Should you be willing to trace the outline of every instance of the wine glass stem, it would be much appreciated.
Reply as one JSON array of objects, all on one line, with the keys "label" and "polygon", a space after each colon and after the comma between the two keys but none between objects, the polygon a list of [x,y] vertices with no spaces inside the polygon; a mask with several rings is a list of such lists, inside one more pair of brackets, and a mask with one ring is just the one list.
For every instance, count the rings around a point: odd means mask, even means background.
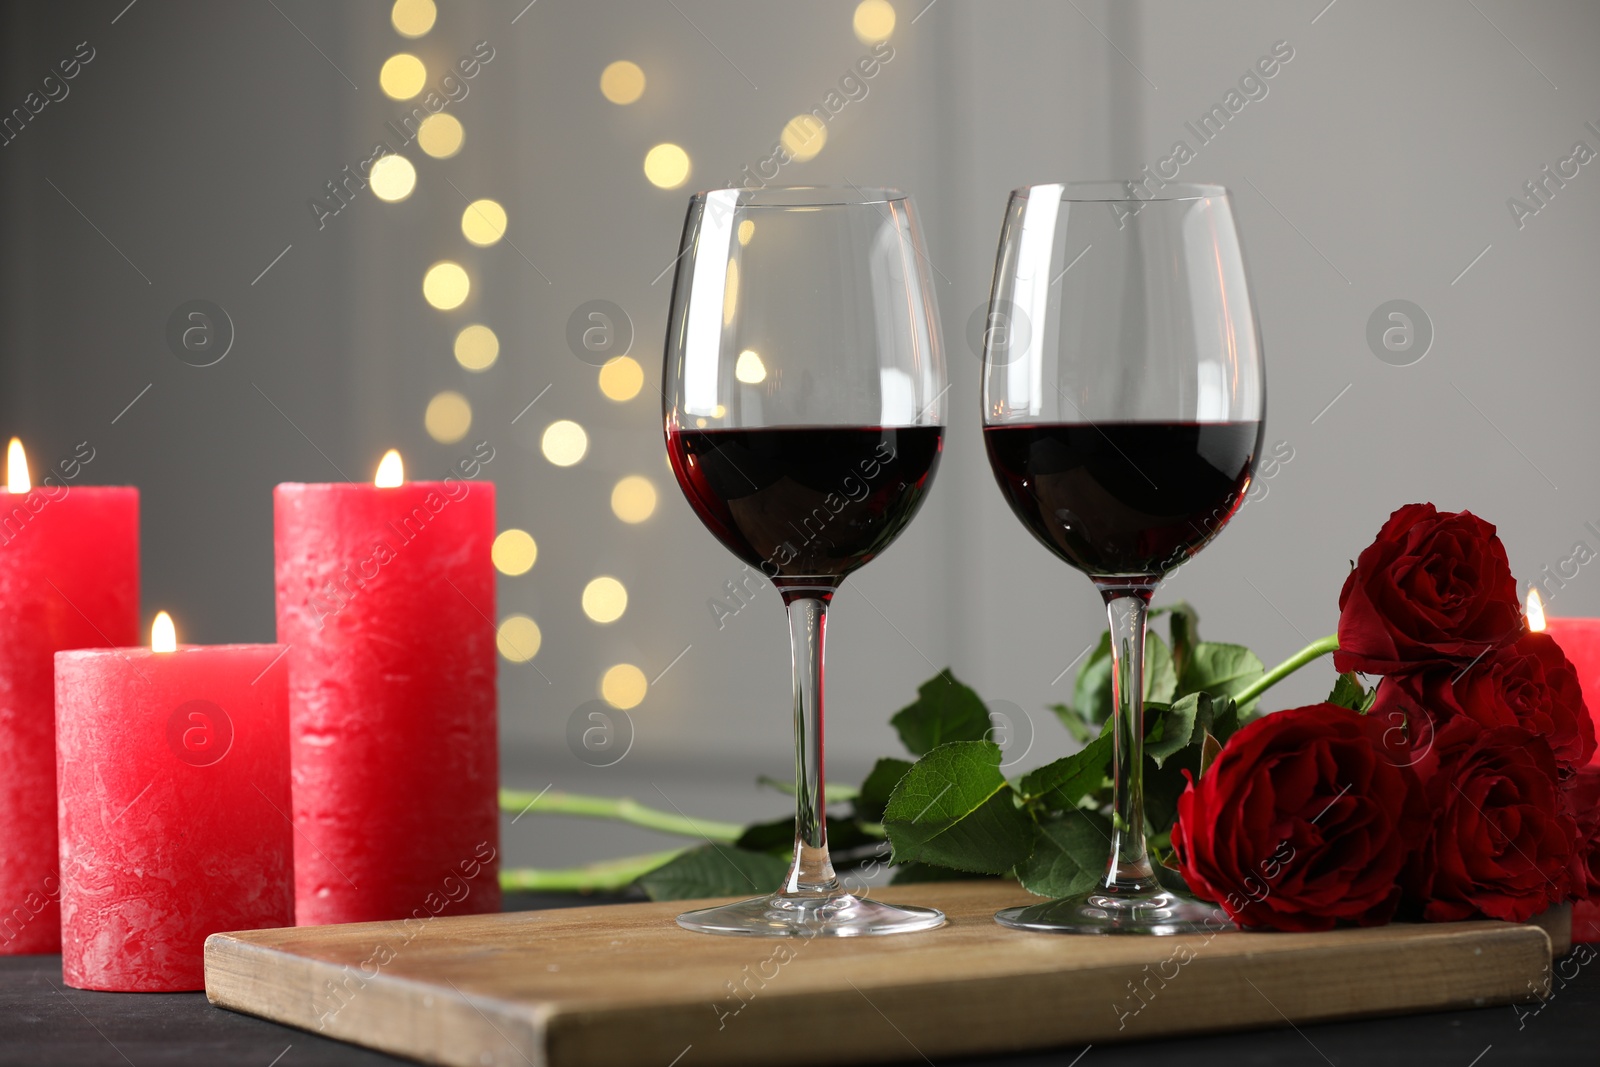
[{"label": "wine glass stem", "polygon": [[828,596],[786,595],[792,653],[796,762],[795,766],[796,832],[793,861],[783,892],[787,894],[817,895],[838,892],[839,884],[830,858],[827,841],[824,752],[824,648]]},{"label": "wine glass stem", "polygon": [[1111,854],[1102,889],[1139,893],[1155,888],[1157,883],[1146,851],[1142,776],[1144,647],[1149,589],[1135,587],[1102,588],[1109,615],[1113,673],[1113,833]]}]

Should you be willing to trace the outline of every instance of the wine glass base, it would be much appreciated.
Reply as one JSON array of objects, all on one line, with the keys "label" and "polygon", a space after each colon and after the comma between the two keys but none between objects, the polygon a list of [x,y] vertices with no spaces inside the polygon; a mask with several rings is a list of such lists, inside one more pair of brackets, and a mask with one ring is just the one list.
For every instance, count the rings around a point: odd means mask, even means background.
[{"label": "wine glass base", "polygon": [[995,921],[1004,926],[1036,932],[1100,935],[1146,935],[1211,934],[1234,929],[1233,923],[1219,907],[1161,889],[1121,893],[1098,887],[1087,893],[1028,906],[1006,909],[994,914]]},{"label": "wine glass base", "polygon": [[677,917],[678,925],[696,932],[741,936],[798,938],[876,936],[931,930],[945,924],[945,915],[935,909],[887,904],[841,892],[828,895],[802,896],[781,893],[685,913]]}]

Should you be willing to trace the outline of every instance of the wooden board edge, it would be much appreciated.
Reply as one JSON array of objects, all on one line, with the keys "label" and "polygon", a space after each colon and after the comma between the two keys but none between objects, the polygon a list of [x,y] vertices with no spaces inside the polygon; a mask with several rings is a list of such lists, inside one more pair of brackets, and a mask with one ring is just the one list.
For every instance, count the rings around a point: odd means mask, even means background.
[{"label": "wooden board edge", "polygon": [[[866,1022],[850,1037],[849,1060],[864,1063],[1032,1051],[1217,1032],[1273,1028],[1345,1019],[1509,1004],[1549,996],[1550,941],[1541,929],[1508,925],[1500,929],[1442,932],[1426,956],[1406,952],[1415,946],[1343,946],[1275,956],[1206,958],[1202,952],[1183,962],[1159,990],[1145,966],[1109,965],[1067,973],[959,980],[911,989],[866,984],[846,990],[752,999],[708,1036],[708,1022],[719,1010],[709,1003],[700,1017],[690,1012],[663,1013],[658,1005],[616,1010],[557,1009],[548,1020],[545,1040],[552,1067],[601,1067],[681,1057],[685,1067],[716,1067],[756,1062],[777,1067],[840,1059],[838,1048],[819,1050],[810,1042],[817,1024],[858,1014]],[[1317,985],[1302,981],[1305,967],[1320,968],[1331,980]],[[1138,982],[1148,999],[1118,1002]],[[928,1010],[949,1002],[965,1005],[959,1015]],[[1106,989],[1105,998],[1083,996],[1086,988]],[[1385,976],[1382,983],[1359,984],[1375,973]],[[1224,1003],[1233,1015],[1219,1014]]]},{"label": "wooden board edge", "polygon": [[[376,971],[369,976],[357,969],[265,947],[224,933],[208,936],[204,946],[205,993],[210,1004],[334,1039],[411,1059],[453,1067],[550,1067],[544,1044],[549,1011],[480,996],[435,997],[435,987]],[[418,1002],[431,1011],[416,1011]]]}]

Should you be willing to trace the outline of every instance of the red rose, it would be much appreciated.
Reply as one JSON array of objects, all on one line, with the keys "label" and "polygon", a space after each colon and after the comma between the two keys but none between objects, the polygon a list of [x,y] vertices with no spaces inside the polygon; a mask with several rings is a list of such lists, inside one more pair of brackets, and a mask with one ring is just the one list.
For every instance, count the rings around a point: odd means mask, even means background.
[{"label": "red rose", "polygon": [[1523,624],[1515,583],[1494,526],[1467,512],[1439,513],[1432,504],[1411,504],[1392,513],[1372,545],[1362,552],[1340,593],[1339,648],[1333,655],[1337,670],[1385,674],[1428,663],[1454,662],[1463,665],[1488,650],[1513,640]]},{"label": "red rose", "polygon": [[1270,714],[1237,731],[1199,782],[1192,782],[1180,799],[1172,842],[1183,875],[1193,891],[1218,902],[1239,925],[1287,930],[1325,930],[1341,921],[1372,926],[1389,921],[1401,899],[1400,880],[1409,853],[1427,831],[1420,785],[1412,769],[1386,758],[1381,748],[1384,724],[1345,708],[1326,703]]},{"label": "red rose", "polygon": [[1568,810],[1573,815],[1577,828],[1577,836],[1575,845],[1572,888],[1574,896],[1580,898],[1600,898],[1600,767],[1581,767],[1564,788]]},{"label": "red rose", "polygon": [[1422,906],[1425,920],[1450,921],[1481,917],[1521,922],[1568,898],[1577,827],[1558,791],[1556,762],[1545,740],[1515,726],[1486,729],[1468,717],[1459,716],[1440,726],[1431,757],[1438,764],[1424,786],[1433,817],[1432,831],[1414,859],[1408,878],[1409,896]]},{"label": "red rose", "polygon": [[1564,777],[1588,763],[1596,748],[1594,728],[1575,669],[1555,641],[1543,633],[1526,633],[1512,644],[1488,654],[1463,669],[1451,664],[1394,674],[1381,683],[1371,713],[1390,726],[1404,720],[1418,759],[1423,759],[1434,733],[1452,719],[1464,715],[1486,728],[1519,727],[1546,740]]}]

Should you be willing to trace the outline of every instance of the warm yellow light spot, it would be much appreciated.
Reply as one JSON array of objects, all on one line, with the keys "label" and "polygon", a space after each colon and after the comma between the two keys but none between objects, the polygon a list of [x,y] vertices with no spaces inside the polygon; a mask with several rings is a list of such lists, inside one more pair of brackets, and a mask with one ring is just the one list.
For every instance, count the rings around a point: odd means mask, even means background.
[{"label": "warm yellow light spot", "polygon": [[441,112],[425,118],[418,128],[417,141],[424,152],[434,158],[448,158],[455,155],[460,149],[464,140],[464,128],[458,119],[447,113]]},{"label": "warm yellow light spot", "polygon": [[703,417],[698,417],[696,420],[696,424],[697,428],[705,428],[707,425],[707,420]]},{"label": "warm yellow light spot", "polygon": [[780,135],[780,141],[783,147],[796,162],[804,162],[814,158],[825,145],[827,137],[827,127],[814,115],[807,113],[792,118],[784,127]]},{"label": "warm yellow light spot", "polygon": [[676,188],[686,180],[690,171],[690,159],[686,152],[676,144],[664,143],[655,146],[647,153],[644,163],[644,171],[647,178],[652,184],[665,189]]},{"label": "warm yellow light spot", "polygon": [[614,707],[625,710],[635,707],[643,701],[648,689],[648,683],[642,671],[632,664],[622,663],[609,668],[601,678],[601,696]]},{"label": "warm yellow light spot", "polygon": [[523,575],[533,567],[537,558],[537,545],[533,537],[524,530],[512,528],[503,531],[496,537],[492,545],[491,555],[494,565],[500,572],[509,576]]},{"label": "warm yellow light spot", "polygon": [[548,461],[557,466],[566,467],[574,465],[582,460],[588,449],[588,436],[582,426],[570,420],[559,420],[550,424],[543,433],[541,441],[541,450]]},{"label": "warm yellow light spot", "polygon": [[499,652],[508,662],[519,663],[530,661],[537,655],[542,643],[542,634],[536,622],[526,615],[514,614],[503,619],[497,629],[496,639]]},{"label": "warm yellow light spot", "polygon": [[639,363],[629,356],[619,356],[607,361],[599,371],[598,383],[601,392],[609,399],[619,402],[624,402],[632,399],[641,391],[644,380],[644,372]]},{"label": "warm yellow light spot", "polygon": [[396,202],[406,199],[414,189],[416,181],[416,172],[414,166],[406,157],[396,154],[382,156],[370,169],[369,179],[373,192],[378,198],[387,202]]},{"label": "warm yellow light spot", "polygon": [[398,100],[410,99],[422,91],[426,83],[426,69],[421,60],[409,53],[399,53],[386,60],[380,71],[380,86],[387,95]]},{"label": "warm yellow light spot", "polygon": [[153,621],[151,632],[151,647],[153,652],[162,653],[174,652],[177,647],[175,627],[172,618],[165,610],[158,612]]},{"label": "warm yellow light spot", "polygon": [[866,44],[875,44],[887,39],[891,35],[896,23],[896,12],[888,0],[862,0],[855,10],[853,21],[853,29],[859,40]]},{"label": "warm yellow light spot", "polygon": [[424,421],[426,430],[434,440],[444,444],[454,443],[464,438],[470,429],[473,415],[469,402],[459,393],[452,391],[443,391],[433,397],[427,405]]},{"label": "warm yellow light spot", "polygon": [[27,493],[31,488],[31,480],[21,440],[13,436],[8,444],[7,464],[8,492],[15,494]]},{"label": "warm yellow light spot", "polygon": [[1544,632],[1548,626],[1541,597],[1536,587],[1530,587],[1527,594],[1526,603],[1526,617],[1528,629],[1533,632]]},{"label": "warm yellow light spot", "polygon": [[471,286],[469,277],[463,267],[452,261],[440,261],[429,268],[424,277],[423,286],[424,296],[429,304],[441,310],[450,310],[460,306],[468,297]]},{"label": "warm yellow light spot", "polygon": [[604,97],[613,104],[624,105],[630,104],[638,100],[645,90],[646,80],[644,73],[637,64],[626,60],[618,60],[605,67],[600,78],[600,89]]},{"label": "warm yellow light spot", "polygon": [[609,576],[601,576],[590,581],[584,589],[582,596],[582,606],[585,614],[593,621],[604,624],[613,622],[622,616],[626,610],[628,599],[626,588],[619,580]]},{"label": "warm yellow light spot", "polygon": [[755,231],[755,224],[753,220],[749,219],[745,219],[740,222],[737,231],[737,238],[741,246],[748,245]]},{"label": "warm yellow light spot", "polygon": [[652,482],[641,475],[631,475],[623,478],[616,483],[611,495],[611,507],[617,518],[626,523],[635,524],[643,522],[650,518],[657,506],[657,492]]},{"label": "warm yellow light spot", "polygon": [[724,293],[724,303],[722,311],[723,326],[731,325],[736,314],[740,283],[740,273],[737,260],[730,259],[727,266]]},{"label": "warm yellow light spot", "polygon": [[712,417],[719,419],[724,418],[727,412],[724,404],[717,404],[712,411]]},{"label": "warm yellow light spot", "polygon": [[482,371],[493,365],[499,354],[499,341],[493,330],[481,324],[474,324],[463,328],[458,334],[454,343],[454,357],[463,368],[474,371]]},{"label": "warm yellow light spot", "polygon": [[435,23],[437,12],[433,0],[396,0],[391,11],[391,21],[396,31],[403,36],[410,38],[421,37],[429,32]]},{"label": "warm yellow light spot", "polygon": [[381,459],[376,471],[374,479],[374,486],[381,488],[391,488],[401,486],[404,481],[404,469],[401,454],[395,449],[388,449]]},{"label": "warm yellow light spot", "polygon": [[735,368],[735,377],[741,382],[747,384],[759,384],[767,378],[767,371],[761,358],[754,350],[745,349],[738,356]]},{"label": "warm yellow light spot", "polygon": [[464,211],[461,222],[462,231],[467,240],[478,246],[487,246],[495,244],[504,236],[507,224],[507,215],[502,205],[491,199],[480,199],[472,202]]}]

